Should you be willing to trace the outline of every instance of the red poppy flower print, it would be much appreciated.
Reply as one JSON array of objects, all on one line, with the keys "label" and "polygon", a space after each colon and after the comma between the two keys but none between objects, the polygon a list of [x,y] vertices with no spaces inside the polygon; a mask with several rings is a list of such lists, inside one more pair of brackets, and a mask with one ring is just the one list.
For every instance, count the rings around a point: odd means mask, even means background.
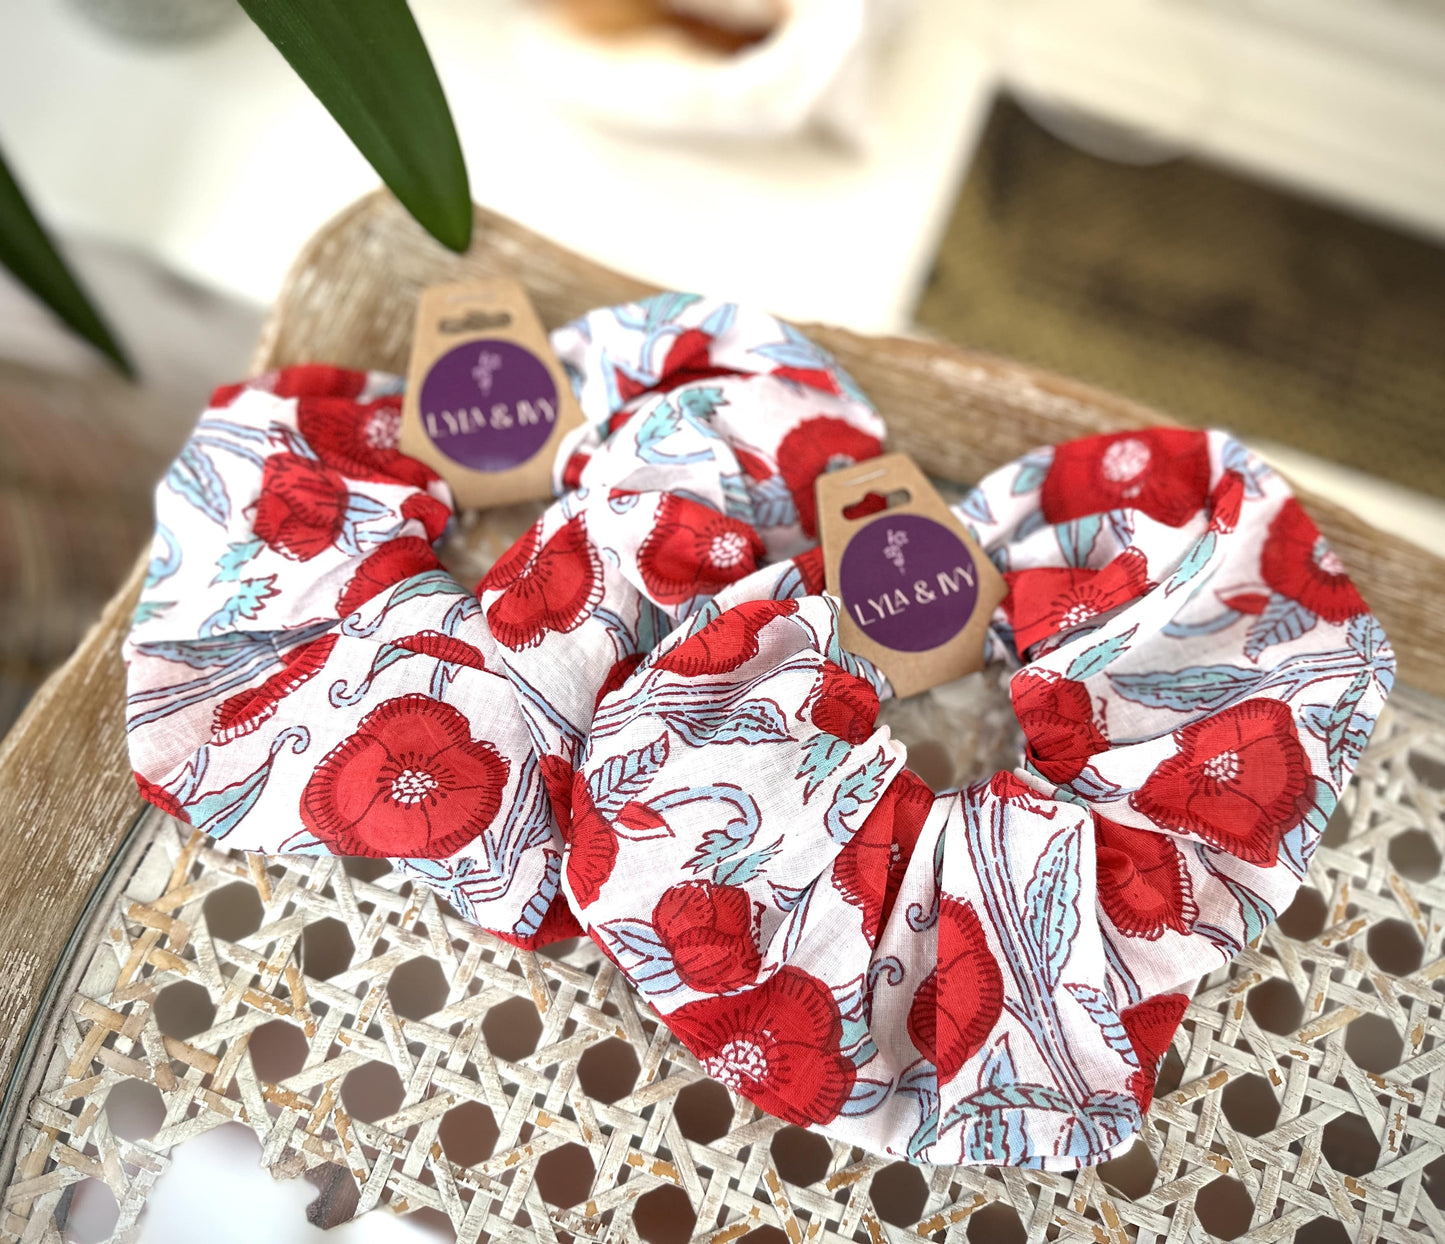
[{"label": "red poppy flower print", "polygon": [[784,436],[777,449],[778,466],[793,498],[802,530],[810,537],[817,537],[817,519],[814,483],[818,475],[877,456],[882,452],[882,444],[877,438],[836,417],[818,416],[802,421]]},{"label": "red poppy flower print", "polygon": [[755,570],[766,548],[753,528],[690,499],[668,494],[661,498],[652,529],[637,552],[637,568],[650,595],[658,604],[674,605],[699,595],[709,596]]},{"label": "red poppy flower print", "polygon": [[644,654],[634,653],[616,660],[598,690],[594,703],[594,714],[600,707],[604,699],[619,689],[636,670],[643,660]]},{"label": "red poppy flower print", "polygon": [[1152,1100],[1160,1062],[1168,1050],[1190,1000],[1185,994],[1171,993],[1155,996],[1120,1012],[1120,1019],[1140,1062],[1140,1069],[1130,1075],[1128,1083],[1129,1090],[1139,1103],[1141,1111],[1147,1111]]},{"label": "red poppy flower print", "polygon": [[1144,594],[1149,588],[1146,556],[1136,548],[1126,549],[1099,570],[1069,567],[1028,569],[1004,574],[1010,591],[1002,604],[1013,628],[1016,649],[1021,654],[1035,644],[1098,618]]},{"label": "red poppy flower print", "polygon": [[1042,485],[1040,506],[1048,523],[1060,523],[1121,508],[1136,509],[1169,526],[1180,527],[1203,507],[1209,490],[1210,466],[1206,432],[1177,428],[1152,428],[1142,430],[1083,438],[1059,446]]},{"label": "red poppy flower print", "polygon": [[597,900],[601,887],[611,876],[618,853],[618,839],[614,827],[596,807],[584,773],[575,775],[571,799],[570,824],[564,834],[568,843],[566,866],[568,880],[575,898],[580,906],[587,907]]},{"label": "red poppy flower print", "polygon": [[[654,380],[650,382],[638,380],[619,369],[614,369],[614,378],[620,404],[625,404],[644,393],[663,394],[687,384],[716,377],[740,374],[735,369],[712,364],[711,348],[715,338],[697,327],[682,332],[673,342]],[[613,431],[619,426],[614,420]]]},{"label": "red poppy flower print", "polygon": [[862,912],[862,930],[871,948],[890,915],[919,834],[935,800],[930,787],[910,771],[904,770],[890,783],[857,832],[836,856],[833,867],[833,884],[840,894]]},{"label": "red poppy flower print", "polygon": [[1288,705],[1272,699],[1250,699],[1177,731],[1173,737],[1180,751],[1157,766],[1130,800],[1132,806],[1166,830],[1193,834],[1249,863],[1270,866],[1276,862],[1279,840],[1299,820],[1307,806],[1312,772]]},{"label": "red poppy flower print", "polygon": [[1095,723],[1092,700],[1084,683],[1063,678],[1046,671],[1025,668],[1012,678],[1010,690],[1014,711],[1027,740],[1028,759],[1044,777],[1057,784],[1065,784],[1077,778],[1092,757],[1108,749],[1108,741]]},{"label": "red poppy flower print", "polygon": [[256,533],[270,548],[293,560],[309,561],[331,546],[341,531],[348,499],[347,489],[341,477],[318,462],[292,453],[278,453],[267,458],[263,471],[261,491],[254,505],[253,526]]},{"label": "red poppy flower print", "polygon": [[539,765],[544,788],[547,792],[554,815],[564,840],[568,837],[570,831],[572,792],[575,773],[571,764],[563,757],[553,754],[545,754],[539,757]]},{"label": "red poppy flower print", "polygon": [[481,580],[476,590],[479,596],[485,592],[501,590],[516,582],[534,562],[541,536],[542,520],[538,518],[493,564]]},{"label": "red poppy flower print", "polygon": [[395,646],[414,653],[452,664],[485,671],[485,660],[481,651],[473,645],[457,638],[434,630],[425,630],[393,641]]},{"label": "red poppy flower print", "polygon": [[1210,530],[1222,533],[1232,533],[1236,527],[1242,507],[1245,491],[1244,477],[1237,471],[1229,470],[1224,472],[1208,498],[1207,506],[1210,517]]},{"label": "red poppy flower print", "polygon": [[166,814],[189,824],[189,816],[176,797],[162,786],[150,781],[138,773],[132,773],[141,797]]},{"label": "red poppy flower print", "polygon": [[343,398],[306,396],[297,401],[297,424],[302,436],[323,463],[351,479],[366,481],[405,484],[423,490],[438,477],[435,472],[421,461],[404,454],[398,449],[401,417],[401,396],[388,396],[363,405]]},{"label": "red poppy flower print", "polygon": [[1368,611],[1368,607],[1347,576],[1343,565],[1297,500],[1289,498],[1272,521],[1261,556],[1261,575],[1273,590],[1297,602],[1327,622],[1340,623]]},{"label": "red poppy flower print", "polygon": [[494,638],[510,649],[519,650],[537,645],[548,632],[566,633],[577,629],[592,613],[604,594],[600,554],[587,536],[583,516],[579,514],[560,527],[518,572],[513,553],[495,565],[481,586],[484,591],[507,579],[500,595],[487,607],[487,618]]},{"label": "red poppy flower print", "polygon": [[301,797],[301,816],[306,828],[335,854],[352,856],[442,858],[455,854],[484,832],[498,812],[510,765],[490,742],[472,739],[467,718],[451,705],[417,693],[386,700],[362,719],[355,733],[332,750],[316,768]]},{"label": "red poppy flower print", "polygon": [[420,522],[425,532],[427,540],[433,543],[441,537],[451,516],[451,510],[449,506],[437,498],[425,492],[416,492],[403,501],[400,512],[403,518]]},{"label": "red poppy flower print", "polygon": [[732,448],[739,465],[747,476],[754,481],[766,480],[776,473],[769,460],[759,453],[734,444]]},{"label": "red poppy flower print", "polygon": [[766,1112],[798,1126],[827,1123],[839,1115],[855,1084],[856,1067],[841,1051],[842,1023],[839,1007],[825,984],[800,968],[786,965],[764,983],[741,994],[702,999],[688,1003],[665,1017],[668,1027],[701,1062],[708,1075],[751,1100]]},{"label": "red poppy flower print", "polygon": [[1127,936],[1156,940],[1168,929],[1184,935],[1191,933],[1199,913],[1193,897],[1189,873],[1181,852],[1169,836],[1118,824],[1096,814],[1097,888],[1100,905],[1117,930]]},{"label": "red poppy flower print", "polygon": [[871,736],[879,710],[879,697],[871,684],[826,660],[819,668],[819,675],[813,689],[811,719],[815,726],[856,746]]},{"label": "red poppy flower print", "polygon": [[726,673],[737,669],[759,654],[759,633],[774,619],[796,613],[798,606],[795,600],[745,602],[726,610],[691,636],[677,644],[656,660],[655,667],[688,677]]},{"label": "red poppy flower print", "polygon": [[825,568],[821,546],[815,546],[793,558],[793,564],[802,579],[806,595],[821,595],[825,589]]},{"label": "red poppy flower print", "polygon": [[672,956],[679,979],[687,988],[713,994],[740,989],[755,982],[762,959],[754,931],[753,904],[745,888],[697,879],[672,886],[662,894],[653,911],[652,923],[658,938]]},{"label": "red poppy flower print", "polygon": [[440,564],[429,543],[419,537],[401,537],[382,545],[363,560],[338,597],[336,609],[340,618],[348,617],[375,596],[418,574],[440,569]]},{"label": "red poppy flower print", "polygon": [[972,905],[945,894],[941,897],[938,930],[938,965],[921,983],[915,993],[907,1018],[907,1032],[916,1049],[937,1068],[939,1085],[947,1084],[982,1047],[1001,1016],[1004,998],[1002,971],[989,947],[983,926]]},{"label": "red poppy flower print", "polygon": [[249,734],[274,715],[280,701],[320,672],[338,641],[338,635],[333,632],[294,648],[282,656],[283,668],[267,677],[260,685],[239,692],[222,701],[213,714],[211,742],[219,745]]},{"label": "red poppy flower print", "polygon": [[562,475],[562,486],[565,491],[574,491],[580,486],[583,472],[590,461],[590,455],[582,453],[573,453],[565,464]]}]

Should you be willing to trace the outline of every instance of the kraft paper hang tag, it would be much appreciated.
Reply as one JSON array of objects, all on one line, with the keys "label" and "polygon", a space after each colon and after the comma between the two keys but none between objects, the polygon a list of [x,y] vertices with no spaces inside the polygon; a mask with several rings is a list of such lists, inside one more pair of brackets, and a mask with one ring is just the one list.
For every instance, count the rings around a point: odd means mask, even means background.
[{"label": "kraft paper hang tag", "polygon": [[429,287],[420,294],[400,437],[402,451],[429,464],[451,487],[459,508],[490,507],[552,495],[551,470],[562,435],[583,422],[566,373],[551,351],[546,333],[521,284],[508,278]]},{"label": "kraft paper hang tag", "polygon": [[905,454],[891,454],[819,476],[815,486],[827,590],[840,599],[840,641],[847,649],[869,659],[885,673],[899,698],[914,694],[982,668],[984,636],[992,612],[1008,591],[1002,577],[913,461]]}]

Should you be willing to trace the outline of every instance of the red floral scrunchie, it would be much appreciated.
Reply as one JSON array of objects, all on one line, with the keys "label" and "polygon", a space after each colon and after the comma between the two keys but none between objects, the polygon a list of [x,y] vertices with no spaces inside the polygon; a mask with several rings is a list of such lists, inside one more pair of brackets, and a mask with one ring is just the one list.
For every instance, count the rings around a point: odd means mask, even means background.
[{"label": "red floral scrunchie", "polygon": [[1394,659],[1380,627],[1281,478],[1224,433],[1156,429],[1078,441],[1032,454],[988,477],[958,508],[1012,589],[992,621],[987,655],[1016,669],[1009,686],[1023,745],[1019,767],[937,796],[907,769],[906,748],[874,722],[887,684],[873,667],[838,647],[833,599],[805,595],[794,575],[768,567],[720,593],[600,701],[575,782],[563,881],[582,924],[713,1076],[775,1115],[876,1152],[934,1163],[985,1163],[1068,1169],[1100,1161],[1131,1143],[1152,1094],[1155,1073],[1197,980],[1253,940],[1296,891],[1393,681]]},{"label": "red floral scrunchie", "polygon": [[722,588],[813,543],[812,482],[817,473],[879,452],[881,421],[830,357],[771,316],[686,295],[594,312],[552,336],[589,421],[566,442],[553,471],[560,497],[471,593],[443,569],[433,549],[453,515],[449,489],[429,468],[399,452],[400,382],[330,367],[299,367],[219,390],[160,488],[152,563],[127,647],[129,744],[139,786],[150,801],[232,846],[252,851],[382,856],[441,891],[466,917],[516,943],[532,946],[579,930],[557,892],[573,768],[599,695],[619,682],[663,636]]}]

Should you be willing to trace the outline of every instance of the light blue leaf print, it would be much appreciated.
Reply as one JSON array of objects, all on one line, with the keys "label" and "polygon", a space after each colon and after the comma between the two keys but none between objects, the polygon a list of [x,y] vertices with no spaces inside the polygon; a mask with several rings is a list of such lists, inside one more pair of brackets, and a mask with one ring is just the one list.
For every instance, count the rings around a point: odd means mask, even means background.
[{"label": "light blue leaf print", "polygon": [[780,947],[779,954],[783,961],[790,961],[796,956],[803,937],[808,914],[817,887],[810,887],[801,903],[790,912],[772,938],[772,944]]},{"label": "light blue leaf print", "polygon": [[1025,928],[1031,941],[1046,988],[1051,991],[1057,986],[1079,930],[1080,829],[1067,828],[1057,832],[1046,845],[1024,893]]},{"label": "light blue leaf print", "polygon": [[362,494],[349,492],[344,512],[344,519],[354,525],[390,515],[392,511],[390,507]]},{"label": "light blue leaf print", "polygon": [[1095,987],[1084,983],[1067,983],[1063,986],[1075,999],[1099,1028],[1105,1042],[1111,1049],[1118,1053],[1132,1066],[1138,1066],[1137,1054],[1114,1006],[1102,991]]},{"label": "light blue leaf print", "polygon": [[216,561],[217,572],[211,583],[229,582],[238,580],[241,568],[260,552],[263,542],[258,538],[250,540],[228,543],[226,550]]},{"label": "light blue leaf print", "polygon": [[989,1109],[1012,1108],[1067,1112],[1072,1111],[1074,1105],[1059,1089],[1048,1085],[1025,1083],[1014,1083],[982,1088],[965,1097],[958,1103],[959,1107],[968,1106],[978,1110]]},{"label": "light blue leaf print", "polygon": [[1158,671],[1136,674],[1109,674],[1110,684],[1121,697],[1151,708],[1165,708],[1183,712],[1211,711],[1222,707],[1244,696],[1256,686],[1261,677],[1257,669],[1226,664],[1187,667],[1173,671]]},{"label": "light blue leaf print", "polygon": [[636,434],[637,455],[640,459],[650,464],[680,466],[714,461],[715,450],[709,446],[680,453],[671,453],[657,447],[664,441],[678,431],[682,425],[681,415],[670,399],[660,402],[645,416]]},{"label": "light blue leaf print", "polygon": [[1303,879],[1331,816],[1337,805],[1335,793],[1328,783],[1316,777],[1313,784],[1313,799],[1301,820],[1284,835],[1279,845],[1279,857],[1298,879]]},{"label": "light blue leaf print", "polygon": [[1065,565],[1076,567],[1088,566],[1088,561],[1103,525],[1103,516],[1096,514],[1087,517],[1059,524],[1054,528]]},{"label": "light blue leaf print", "polygon": [[1347,739],[1351,728],[1358,719],[1357,709],[1372,680],[1371,672],[1366,668],[1358,671],[1320,723],[1324,726],[1323,738],[1331,770],[1331,775],[1337,784],[1342,783],[1346,769],[1359,757],[1357,752],[1352,759],[1347,746]]},{"label": "light blue leaf print", "polygon": [[697,852],[684,865],[697,873],[710,871],[721,863],[745,853],[757,836],[761,819],[757,803],[750,794],[733,784],[715,784],[708,786],[676,790],[650,800],[649,805],[659,813],[694,804],[725,805],[732,809],[732,814],[723,827],[709,830],[702,835]]},{"label": "light blue leaf print", "polygon": [[267,759],[257,770],[238,782],[188,801],[184,805],[188,820],[195,828],[213,838],[222,839],[246,816],[260,797],[269,778],[276,755],[285,748],[299,754],[309,746],[310,734],[304,726],[292,726],[281,732],[271,743]]},{"label": "light blue leaf print", "polygon": [[906,968],[896,956],[881,956],[874,959],[870,965],[867,977],[867,989],[870,995],[877,989],[879,981],[884,980],[889,986],[895,986],[901,983],[906,974]]},{"label": "light blue leaf print", "polygon": [[1214,616],[1197,622],[1189,623],[1173,619],[1163,625],[1161,633],[1170,638],[1186,639],[1215,634],[1233,625],[1244,615],[1239,611],[1232,608],[1226,608]]},{"label": "light blue leaf print", "polygon": [[725,745],[733,743],[758,744],[787,741],[791,738],[784,715],[775,702],[765,697],[737,704],[725,703],[689,709],[671,709],[659,712],[658,716],[690,747],[701,747],[711,744]]},{"label": "light blue leaf print", "polygon": [[1064,798],[1075,796],[1072,802],[1085,802],[1091,800],[1108,800],[1117,798],[1125,793],[1123,788],[1105,779],[1092,764],[1085,766],[1075,778],[1058,789],[1058,796]]},{"label": "light blue leaf print", "polygon": [[1014,532],[1014,538],[1016,542],[1021,541],[1036,532],[1044,529],[1048,524],[1041,510],[1033,510],[1018,523]]},{"label": "light blue leaf print", "polygon": [[152,555],[148,564],[145,579],[145,588],[150,591],[171,576],[179,569],[182,562],[182,550],[180,544],[165,525],[157,523],[152,549]]},{"label": "light blue leaf print", "polygon": [[989,506],[987,496],[982,490],[976,488],[969,491],[955,508],[957,513],[976,522],[991,525],[996,521]]},{"label": "light blue leaf print", "polygon": [[956,1103],[945,1117],[941,1130],[945,1134],[960,1123],[968,1121],[964,1150],[969,1161],[980,1164],[1020,1166],[1026,1164],[1031,1154],[1023,1110],[1014,1109],[991,1109],[981,1111],[969,1108],[966,1103]]},{"label": "light blue leaf print", "polygon": [[213,521],[224,526],[230,515],[230,500],[221,476],[208,456],[195,444],[188,444],[182,450],[166,476],[166,484],[174,492]]},{"label": "light blue leaf print", "polygon": [[1011,495],[1018,496],[1037,491],[1041,488],[1053,460],[1054,450],[1050,447],[1029,453],[1020,460],[1017,472],[1010,486]]},{"label": "light blue leaf print", "polygon": [[779,883],[770,883],[774,904],[781,911],[790,912],[807,897],[814,883],[810,882],[800,886],[789,886]]},{"label": "light blue leaf print", "polygon": [[138,604],[133,615],[133,626],[138,627],[165,615],[177,602],[167,601],[141,600]]},{"label": "light blue leaf print", "polygon": [[862,825],[851,823],[865,807],[870,809],[882,790],[885,777],[894,763],[880,746],[876,754],[844,777],[837,786],[830,806],[824,817],[824,826],[833,841],[845,845]]},{"label": "light blue leaf print", "polygon": [[750,489],[754,516],[754,525],[759,528],[769,528],[789,526],[798,522],[797,509],[791,492],[784,477],[780,474],[775,474],[763,480],[752,484]]},{"label": "light blue leaf print", "polygon": [[1249,659],[1256,660],[1269,647],[1297,639],[1316,625],[1317,616],[1298,602],[1274,592],[1265,608],[1247,632],[1244,652]]},{"label": "light blue leaf print", "polygon": [[719,471],[718,477],[725,513],[732,518],[755,525],[754,517],[753,500],[744,477],[740,473]]},{"label": "light blue leaf print", "polygon": [[242,580],[230,598],[217,610],[200,624],[199,631],[202,636],[211,636],[234,627],[240,621],[254,621],[265,606],[265,602],[280,593],[274,586],[277,575],[273,574],[257,578]]},{"label": "light blue leaf print", "polygon": [[979,1088],[998,1087],[1014,1084],[1018,1079],[1010,1048],[1008,1034],[1004,1033],[990,1050],[980,1074]]},{"label": "light blue leaf print", "polygon": [[1364,658],[1370,670],[1380,683],[1383,692],[1388,696],[1393,686],[1395,671],[1395,657],[1382,626],[1372,614],[1363,614],[1352,617],[1348,625],[1347,641],[1350,648]]},{"label": "light blue leaf print", "polygon": [[840,1111],[843,1117],[861,1117],[872,1113],[879,1109],[887,1099],[892,1089],[892,1081],[880,1081],[864,1078],[858,1078]]},{"label": "light blue leaf print", "polygon": [[1231,437],[1224,444],[1221,456],[1223,468],[1237,472],[1245,480],[1245,497],[1256,498],[1265,495],[1261,483],[1275,473],[1261,460],[1252,456],[1244,445]]},{"label": "light blue leaf print", "polygon": [[1114,1143],[1138,1131],[1143,1122],[1138,1102],[1131,1095],[1107,1090],[1100,1090],[1088,1095],[1083,1104],[1083,1112],[1089,1121],[1111,1134]]},{"label": "light blue leaf print", "polygon": [[761,875],[769,861],[776,857],[781,850],[783,840],[777,839],[766,847],[746,855],[725,860],[718,865],[714,872],[713,880],[718,884],[743,885]]},{"label": "light blue leaf print", "polygon": [[787,341],[767,343],[753,348],[750,352],[765,358],[779,366],[810,370],[825,370],[833,366],[832,356],[810,342],[802,339],[792,339]]},{"label": "light blue leaf print", "polygon": [[599,811],[608,814],[614,813],[629,801],[636,799],[646,791],[653,777],[667,760],[669,752],[669,737],[664,733],[651,743],[622,755],[610,757],[589,776],[588,784],[590,792]]},{"label": "light blue leaf print", "polygon": [[151,641],[137,645],[137,651],[146,656],[183,664],[195,669],[206,670],[264,657],[276,660],[276,640],[283,632],[239,632],[214,637],[176,641]]},{"label": "light blue leaf print", "polygon": [[[1199,858],[1206,868],[1220,880],[1238,903],[1243,927],[1242,941],[1246,944],[1252,943],[1276,917],[1276,911],[1259,896],[1226,874],[1217,866],[1215,861],[1228,861],[1233,858],[1226,852],[1207,846],[1199,846],[1198,851]],[[1203,927],[1196,923],[1196,929]]]},{"label": "light blue leaf print", "polygon": [[597,925],[594,931],[600,933],[605,947],[627,973],[629,981],[646,997],[659,997],[674,993],[683,987],[673,957],[657,936],[651,925],[639,920],[620,919]]},{"label": "light blue leaf print", "polygon": [[727,332],[732,326],[735,321],[737,308],[735,303],[722,303],[711,312],[701,325],[702,331],[713,337],[717,337]]},{"label": "light blue leaf print", "polygon": [[1169,596],[1190,583],[1201,574],[1213,556],[1217,543],[1216,532],[1208,531],[1194,543],[1164,584],[1164,595]]},{"label": "light blue leaf print", "polygon": [[721,389],[715,386],[703,386],[695,384],[674,390],[674,398],[684,417],[694,420],[710,421],[718,409],[728,405]]},{"label": "light blue leaf print", "polygon": [[803,745],[804,759],[794,778],[804,781],[803,802],[806,804],[822,782],[826,780],[847,757],[852,750],[847,741],[836,736],[820,732]]},{"label": "light blue leaf print", "polygon": [[696,294],[677,292],[663,292],[640,300],[637,305],[645,312],[645,327],[650,328],[666,325],[675,320],[688,307],[700,301],[702,296]]},{"label": "light blue leaf print", "polygon": [[[511,931],[514,937],[529,938],[536,934],[560,887],[561,855],[554,851],[546,851],[544,857],[544,873],[538,888],[528,900]],[[416,860],[413,864],[423,870],[434,867],[439,864],[446,864],[450,872],[450,866],[446,861]],[[451,900],[454,904],[460,896],[453,887]]]},{"label": "light blue leaf print", "polygon": [[1066,677],[1072,680],[1083,681],[1099,673],[1127,650],[1138,628],[1137,624],[1116,635],[1090,646],[1073,659],[1068,668]]}]

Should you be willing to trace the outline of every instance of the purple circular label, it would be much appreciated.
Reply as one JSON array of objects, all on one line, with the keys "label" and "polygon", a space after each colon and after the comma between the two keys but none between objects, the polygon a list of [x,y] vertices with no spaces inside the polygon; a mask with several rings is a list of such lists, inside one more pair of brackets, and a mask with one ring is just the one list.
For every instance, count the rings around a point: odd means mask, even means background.
[{"label": "purple circular label", "polygon": [[474,340],[451,349],[432,365],[420,389],[419,408],[422,428],[438,450],[457,463],[478,471],[493,472],[514,468],[536,454],[549,439],[558,420],[558,393],[551,372],[533,353],[505,339]]},{"label": "purple circular label", "polygon": [[969,621],[978,597],[978,577],[973,556],[952,530],[934,520],[913,514],[885,515],[871,522],[851,537],[839,563],[839,588],[844,607],[866,636],[891,649],[911,652],[928,651],[951,640]]}]

